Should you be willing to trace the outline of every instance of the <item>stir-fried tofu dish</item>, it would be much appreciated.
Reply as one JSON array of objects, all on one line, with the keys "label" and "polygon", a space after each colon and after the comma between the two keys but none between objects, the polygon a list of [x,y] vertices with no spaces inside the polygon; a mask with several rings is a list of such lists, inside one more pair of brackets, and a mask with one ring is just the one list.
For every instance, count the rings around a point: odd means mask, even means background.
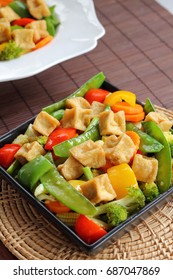
[{"label": "stir-fried tofu dish", "polygon": [[165,113],[154,106],[148,97],[144,103],[137,103],[135,94],[131,92],[122,90],[111,92],[105,89],[105,75],[101,72],[94,76],[68,97],[44,108],[29,125],[25,132],[17,136],[12,143],[7,143],[0,148],[0,163],[3,168],[40,201],[47,208],[72,229],[86,244],[91,244],[103,237],[111,230],[128,219],[132,215],[151,202],[171,187],[172,177],[173,135],[172,126],[173,122]]},{"label": "stir-fried tofu dish", "polygon": [[39,49],[44,46],[51,42],[57,31],[57,28],[60,22],[58,18],[55,13],[55,6],[48,7],[46,0],[15,0],[13,1],[7,1],[6,5],[0,5],[0,61],[14,59],[29,52]]}]

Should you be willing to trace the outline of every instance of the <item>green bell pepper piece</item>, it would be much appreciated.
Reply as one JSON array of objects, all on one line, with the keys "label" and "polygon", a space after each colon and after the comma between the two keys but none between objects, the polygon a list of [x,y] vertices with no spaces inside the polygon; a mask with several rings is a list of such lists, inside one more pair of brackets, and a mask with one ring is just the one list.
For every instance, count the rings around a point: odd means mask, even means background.
[{"label": "green bell pepper piece", "polygon": [[156,111],[154,107],[154,106],[149,98],[147,98],[145,103],[143,107],[144,108],[144,112],[147,114],[150,112],[155,112]]},{"label": "green bell pepper piece", "polygon": [[89,80],[73,93],[66,98],[65,98],[62,100],[52,104],[48,106],[43,108],[42,110],[45,111],[50,114],[59,109],[61,109],[65,108],[66,104],[66,100],[69,98],[76,97],[83,97],[87,91],[93,88],[100,88],[105,79],[105,77],[103,73],[101,72],[94,76]]},{"label": "green bell pepper piece", "polygon": [[12,2],[8,5],[8,6],[21,17],[24,18],[29,18],[27,17],[31,18],[32,17],[31,14],[30,14],[26,4],[23,2],[16,0]]},{"label": "green bell pepper piece", "polygon": [[142,124],[145,131],[150,135],[159,141],[164,147],[161,151],[155,154],[155,157],[158,161],[158,172],[157,174],[156,183],[158,187],[160,192],[162,193],[169,189],[170,185],[171,187],[172,173],[172,169],[171,152],[169,144],[166,139],[163,132],[157,124],[152,121],[147,121],[149,122],[145,122]]},{"label": "green bell pepper piece", "polygon": [[17,177],[18,180],[22,185],[23,186],[27,188],[32,192],[35,186],[39,180],[42,175],[48,171],[53,168],[53,166],[49,160],[44,157],[45,156],[40,155],[24,165],[22,167],[19,171]]},{"label": "green bell pepper piece", "polygon": [[94,215],[97,211],[95,206],[85,197],[66,181],[59,173],[56,168],[52,168],[54,169],[51,169],[40,178],[41,182],[49,194],[50,194],[54,197],[72,210],[78,213],[86,215]]},{"label": "green bell pepper piece", "polygon": [[150,135],[144,132],[138,128],[132,123],[130,122],[126,122],[126,130],[129,131],[133,131],[137,133],[140,137],[140,144],[139,148],[142,152],[147,153],[155,153],[160,152],[163,148],[164,146],[156,139]]}]

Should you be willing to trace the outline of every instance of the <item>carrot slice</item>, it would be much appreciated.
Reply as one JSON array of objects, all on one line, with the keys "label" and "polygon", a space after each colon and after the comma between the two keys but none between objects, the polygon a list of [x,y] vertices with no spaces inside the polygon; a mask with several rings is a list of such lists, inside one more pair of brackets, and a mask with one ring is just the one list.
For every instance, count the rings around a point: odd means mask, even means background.
[{"label": "carrot slice", "polygon": [[11,3],[13,0],[0,0],[0,7],[4,7]]},{"label": "carrot slice", "polygon": [[70,211],[70,208],[69,208],[62,203],[58,201],[56,201],[46,200],[45,203],[45,205],[51,212],[56,213],[66,213]]},{"label": "carrot slice", "polygon": [[53,37],[54,36],[49,35],[47,36],[38,42],[33,49],[34,50],[36,50],[43,47],[48,44],[48,43],[52,41]]},{"label": "carrot slice", "polygon": [[117,112],[121,110],[122,110],[126,113],[124,114],[130,114],[128,115],[134,114],[135,114],[135,115],[140,113],[143,112],[143,107],[139,104],[136,103],[134,106],[132,106],[126,102],[122,101],[123,102],[118,102],[112,106],[112,110],[115,112]]},{"label": "carrot slice", "polygon": [[126,135],[128,135],[132,140],[136,147],[136,152],[139,148],[140,142],[140,137],[136,132],[132,131],[126,131]]},{"label": "carrot slice", "polygon": [[125,117],[126,121],[137,122],[139,122],[143,120],[145,116],[145,113],[143,112],[136,114],[125,114]]}]

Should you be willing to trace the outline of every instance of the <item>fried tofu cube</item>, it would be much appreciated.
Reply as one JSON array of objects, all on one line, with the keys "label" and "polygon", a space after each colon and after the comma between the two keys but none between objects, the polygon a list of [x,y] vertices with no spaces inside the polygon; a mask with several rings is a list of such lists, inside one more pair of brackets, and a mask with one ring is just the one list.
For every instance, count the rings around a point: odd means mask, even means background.
[{"label": "fried tofu cube", "polygon": [[12,32],[12,36],[14,40],[18,46],[25,50],[29,50],[35,47],[35,44],[33,40],[34,32],[33,30],[27,29],[17,29]]},{"label": "fried tofu cube", "polygon": [[20,149],[19,149],[15,155],[15,158],[18,159],[21,164],[25,164],[26,162],[30,161],[40,155],[44,155],[46,153],[43,147],[36,141],[33,142],[24,144]]},{"label": "fried tofu cube", "polygon": [[62,125],[65,127],[72,127],[82,131],[86,131],[85,130],[89,124],[90,123],[92,110],[89,108],[91,107],[87,100],[81,97],[76,97],[78,98],[70,98],[66,100],[66,108],[67,108],[64,113],[64,115],[62,119]]},{"label": "fried tofu cube", "polygon": [[45,111],[41,111],[37,116],[33,124],[33,128],[41,134],[47,136],[49,136],[53,130],[59,126],[60,124],[60,122],[56,119],[50,115],[46,112]]},{"label": "fried tofu cube", "polygon": [[100,114],[99,125],[100,133],[102,136],[107,135],[116,135],[118,136],[125,132],[126,127],[125,116],[124,111],[120,111],[116,113],[113,113],[113,111],[105,111],[101,113]]},{"label": "fried tofu cube", "polygon": [[27,0],[26,3],[29,11],[32,16],[37,19],[42,19],[44,17],[50,16],[50,11],[48,6],[45,1],[46,0]]},{"label": "fried tofu cube", "polygon": [[157,174],[158,170],[158,160],[154,158],[145,156],[138,154],[136,154],[134,158],[132,166],[132,170],[134,171],[136,178],[138,181],[150,183],[150,182],[154,182],[156,179]]},{"label": "fried tofu cube", "polygon": [[71,127],[76,128],[76,129],[81,131],[85,131],[90,122],[91,118],[91,109],[83,109],[77,108],[73,108],[71,109],[66,109],[64,113],[64,115],[62,119],[62,123],[63,127]]},{"label": "fried tofu cube", "polygon": [[70,156],[64,163],[58,166],[58,169],[63,176],[67,181],[76,179],[82,175],[83,173],[83,167],[81,163],[76,160],[73,156]]},{"label": "fried tofu cube", "polygon": [[87,140],[87,141],[81,144],[70,149],[70,154],[83,165],[86,166],[93,168],[99,168],[105,165],[106,164],[105,153],[103,149],[103,141],[97,141],[95,142],[91,140]]},{"label": "fried tofu cube", "polygon": [[10,40],[11,39],[11,35],[10,22],[5,18],[0,18],[0,43],[6,42]]},{"label": "fried tofu cube", "polygon": [[20,18],[20,16],[16,13],[15,12],[11,7],[8,6],[0,8],[0,18],[5,18],[10,22],[14,21],[15,20]]},{"label": "fried tofu cube", "polygon": [[99,117],[100,113],[104,111],[105,105],[99,102],[95,101],[93,101],[91,106],[92,114],[92,118],[95,117]]},{"label": "fried tofu cube", "polygon": [[152,112],[148,113],[145,119],[145,121],[152,121],[159,125],[159,127],[160,127],[162,131],[169,131],[173,124],[173,122],[170,120],[168,118],[164,113],[160,112]]},{"label": "fried tofu cube", "polygon": [[48,32],[47,29],[46,21],[44,20],[36,20],[38,21],[34,21],[26,25],[25,28],[34,30],[33,40],[35,43],[39,41],[40,39],[44,38],[50,34]]},{"label": "fried tofu cube", "polygon": [[68,98],[66,101],[66,107],[69,108],[77,108],[86,109],[90,109],[91,107],[89,103],[85,98],[81,97],[77,97],[73,98]]},{"label": "fried tofu cube", "polygon": [[106,202],[111,201],[116,198],[116,194],[111,184],[107,174],[102,174],[80,185],[81,190],[83,195],[94,204],[96,204],[102,202]]},{"label": "fried tofu cube", "polygon": [[105,152],[106,156],[106,157],[112,164],[117,165],[123,163],[129,163],[134,154],[134,153],[136,149],[135,145],[129,136],[124,133],[117,137],[114,135],[109,136],[105,138],[105,140],[103,148]]}]

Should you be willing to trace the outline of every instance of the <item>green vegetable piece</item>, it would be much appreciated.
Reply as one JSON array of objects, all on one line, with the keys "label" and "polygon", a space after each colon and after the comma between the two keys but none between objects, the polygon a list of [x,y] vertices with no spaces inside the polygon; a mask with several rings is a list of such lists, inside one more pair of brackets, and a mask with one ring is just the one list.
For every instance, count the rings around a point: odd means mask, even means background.
[{"label": "green vegetable piece", "polygon": [[18,172],[21,166],[20,162],[16,159],[8,168],[7,171],[7,173],[14,177]]},{"label": "green vegetable piece", "polygon": [[64,111],[64,109],[60,109],[54,112],[50,114],[52,115],[52,116],[58,120],[59,120],[63,117],[65,109]]},{"label": "green vegetable piece", "polygon": [[49,160],[44,157],[45,156],[40,155],[24,165],[22,167],[19,171],[18,173],[18,177],[17,177],[20,183],[25,187],[32,191],[39,180],[41,176],[42,176],[51,169],[53,168],[53,166],[49,161]]},{"label": "green vegetable piece", "polygon": [[0,55],[0,59],[1,61],[10,60],[17,58],[22,54],[23,50],[18,46],[17,45],[14,41],[9,41],[5,46],[3,50],[1,51]]},{"label": "green vegetable piece", "polygon": [[144,112],[147,114],[150,112],[155,112],[156,111],[154,107],[154,106],[149,98],[147,98],[145,104],[143,108],[144,108]]},{"label": "green vegetable piece", "polygon": [[52,36],[55,36],[56,32],[56,29],[52,22],[50,18],[45,18],[47,29],[48,33]]},{"label": "green vegetable piece", "polygon": [[83,97],[87,91],[93,88],[100,88],[105,79],[105,77],[103,73],[101,72],[94,76],[89,80],[73,93],[66,98],[65,98],[62,100],[52,104],[48,106],[43,108],[42,110],[45,111],[50,114],[59,109],[61,109],[65,108],[67,98],[78,97]]},{"label": "green vegetable piece", "polygon": [[10,27],[11,28],[11,32],[13,32],[13,30],[22,29],[23,29],[23,27],[18,25],[15,25]]},{"label": "green vegetable piece", "polygon": [[156,139],[150,135],[144,132],[138,128],[132,123],[130,122],[126,122],[126,130],[129,131],[133,131],[137,133],[140,137],[140,144],[139,148],[142,152],[147,153],[155,153],[160,152],[163,148],[164,146]]},{"label": "green vegetable piece", "polygon": [[149,183],[140,182],[139,186],[143,193],[146,199],[146,202],[150,202],[152,201],[159,196],[160,193],[159,192],[158,186],[153,182]]},{"label": "green vegetable piece", "polygon": [[164,147],[161,151],[155,154],[155,157],[158,161],[158,171],[156,181],[156,183],[159,189],[160,193],[162,193],[169,189],[170,185],[171,187],[172,174],[172,170],[171,153],[169,144],[165,137],[163,132],[157,124],[151,121],[147,122],[145,122],[141,125],[143,125],[145,131],[151,136],[158,140]]},{"label": "green vegetable piece", "polygon": [[78,145],[90,139],[94,141],[98,140],[100,139],[100,135],[98,125],[97,126],[93,126],[91,129],[86,131],[78,136],[74,138],[72,138],[54,146],[53,149],[56,156],[65,157],[65,158],[69,157],[70,153],[70,149],[73,147]]},{"label": "green vegetable piece", "polygon": [[48,193],[55,197],[57,200],[61,202],[72,210],[78,213],[86,215],[93,215],[96,213],[96,209],[94,205],[85,197],[73,187],[61,176],[57,170],[58,169],[52,168],[54,169],[51,169],[40,178],[41,182],[46,189]]},{"label": "green vegetable piece", "polygon": [[26,18],[30,17],[28,18],[33,17],[30,14],[26,4],[23,2],[16,0],[12,2],[8,5],[8,6],[12,8],[21,18]]},{"label": "green vegetable piece", "polygon": [[132,214],[136,212],[140,209],[145,206],[145,197],[142,191],[138,188],[132,186],[128,188],[128,192],[126,196],[120,199],[109,202],[106,203],[96,207],[97,213],[92,217],[97,218],[103,218],[110,228],[117,226],[119,224],[128,218],[129,214]]},{"label": "green vegetable piece", "polygon": [[95,177],[93,175],[90,167],[86,166],[87,167],[83,167],[83,172],[85,176],[86,179],[89,180],[93,179]]}]

